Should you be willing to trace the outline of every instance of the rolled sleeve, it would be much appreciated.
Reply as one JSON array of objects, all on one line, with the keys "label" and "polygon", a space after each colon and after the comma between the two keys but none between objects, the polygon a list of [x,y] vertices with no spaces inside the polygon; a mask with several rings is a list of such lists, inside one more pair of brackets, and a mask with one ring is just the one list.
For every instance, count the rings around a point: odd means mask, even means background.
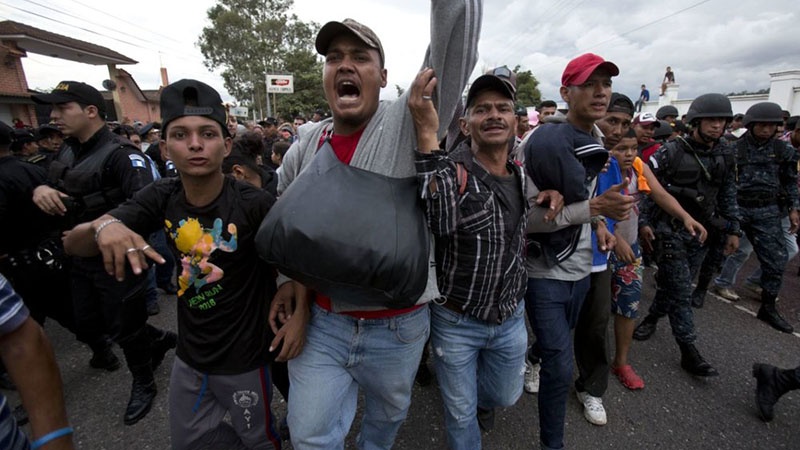
[{"label": "rolled sleeve", "polygon": [[425,201],[426,215],[430,228],[435,235],[448,235],[455,232],[457,224],[457,195],[455,163],[451,161],[443,151],[436,151],[429,153],[415,152],[415,162],[420,190],[420,197]]}]

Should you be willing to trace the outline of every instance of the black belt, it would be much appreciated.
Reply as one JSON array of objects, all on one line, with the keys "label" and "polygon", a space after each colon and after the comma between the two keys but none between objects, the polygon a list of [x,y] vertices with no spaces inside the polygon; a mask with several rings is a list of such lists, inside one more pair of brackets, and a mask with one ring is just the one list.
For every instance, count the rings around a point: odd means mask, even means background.
[{"label": "black belt", "polygon": [[757,208],[776,205],[778,204],[778,200],[777,196],[765,197],[746,197],[738,196],[737,199],[737,203],[740,207],[749,208]]},{"label": "black belt", "polygon": [[47,245],[42,245],[32,248],[24,249],[4,255],[0,259],[0,267],[10,270],[33,266],[39,266],[45,268],[56,270],[60,270],[63,266],[63,251]]},{"label": "black belt", "polygon": [[466,312],[462,305],[461,305],[454,301],[448,299],[443,303],[436,303],[437,305],[442,306],[458,314],[462,315],[466,313]]}]

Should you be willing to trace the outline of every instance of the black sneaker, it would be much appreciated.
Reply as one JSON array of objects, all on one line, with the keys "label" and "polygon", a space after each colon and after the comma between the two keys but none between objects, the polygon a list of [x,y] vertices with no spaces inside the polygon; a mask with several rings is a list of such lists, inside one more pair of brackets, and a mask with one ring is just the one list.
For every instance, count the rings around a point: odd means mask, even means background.
[{"label": "black sneaker", "polygon": [[91,367],[98,369],[103,369],[110,372],[118,370],[120,368],[121,364],[109,345],[101,350],[95,351],[89,363]]},{"label": "black sneaker", "polygon": [[477,409],[477,420],[480,428],[483,432],[487,432],[491,431],[494,427],[495,419],[495,409],[486,409],[479,407]]},{"label": "black sneaker", "polygon": [[175,348],[177,344],[177,334],[169,331],[164,330],[162,336],[154,340],[151,344],[151,355],[152,369],[155,370],[162,362],[167,352],[171,349]]}]

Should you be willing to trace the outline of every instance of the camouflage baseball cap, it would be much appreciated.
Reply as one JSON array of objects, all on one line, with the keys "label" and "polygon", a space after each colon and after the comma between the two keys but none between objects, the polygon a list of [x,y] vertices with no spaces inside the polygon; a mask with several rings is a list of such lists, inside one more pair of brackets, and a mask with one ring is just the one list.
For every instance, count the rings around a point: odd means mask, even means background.
[{"label": "camouflage baseball cap", "polygon": [[381,61],[381,68],[385,63],[385,57],[381,42],[375,33],[368,27],[352,19],[348,18],[341,22],[333,21],[326,23],[318,32],[315,42],[315,47],[318,53],[322,55],[326,55],[331,42],[337,37],[343,34],[352,34],[368,46],[375,49],[379,52]]}]

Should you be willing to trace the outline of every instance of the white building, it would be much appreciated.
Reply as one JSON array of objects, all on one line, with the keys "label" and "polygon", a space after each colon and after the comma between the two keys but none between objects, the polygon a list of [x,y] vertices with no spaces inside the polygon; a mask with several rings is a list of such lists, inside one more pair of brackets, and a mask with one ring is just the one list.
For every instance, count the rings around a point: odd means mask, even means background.
[{"label": "white building", "polygon": [[[743,95],[731,96],[729,98],[732,104],[733,113],[745,113],[748,108],[756,103],[768,101],[776,103],[794,115],[800,115],[800,69],[770,73],[770,89],[768,94]],[[668,85],[665,95],[657,97],[659,101],[649,101],[643,106],[642,111],[655,113],[661,106],[672,105],[676,107],[681,115],[686,114],[693,99],[678,99],[679,84]]]}]

